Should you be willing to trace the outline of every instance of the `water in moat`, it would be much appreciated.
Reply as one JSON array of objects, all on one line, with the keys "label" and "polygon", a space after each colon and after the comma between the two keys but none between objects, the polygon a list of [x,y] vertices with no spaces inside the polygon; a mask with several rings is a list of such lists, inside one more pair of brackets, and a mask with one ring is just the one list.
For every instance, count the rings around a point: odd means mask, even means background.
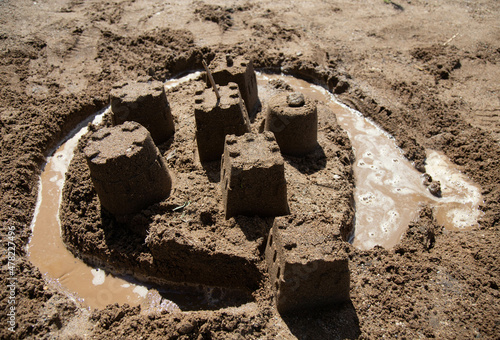
[{"label": "water in moat", "polygon": [[[410,162],[403,157],[402,150],[396,146],[395,139],[360,113],[338,102],[332,94],[321,87],[290,76],[274,75],[259,75],[261,86],[272,79],[281,79],[295,90],[327,104],[335,114],[340,125],[348,134],[352,144],[355,156],[353,169],[355,180],[355,229],[352,241],[353,245],[361,249],[369,249],[377,245],[390,248],[397,244],[410,221],[415,219],[421,205],[428,204],[434,208],[437,222],[452,230],[464,230],[475,225],[481,213],[479,209],[482,199],[479,187],[475,185],[450,162],[444,155],[432,150],[427,151],[426,171],[436,181],[440,181],[442,194],[440,198],[433,196],[423,184],[422,174],[416,170]],[[265,92],[259,89],[259,97],[265,102]]]},{"label": "water in moat", "polygon": [[[295,90],[327,104],[336,115],[338,122],[350,137],[355,155],[354,171],[355,181],[355,231],[352,241],[355,246],[361,249],[369,249],[376,245],[389,248],[397,244],[410,221],[415,218],[420,206],[427,203],[434,208],[437,221],[448,229],[461,230],[472,227],[480,216],[479,205],[482,201],[479,189],[439,152],[428,151],[426,169],[433,179],[441,182],[442,197],[438,198],[430,194],[423,184],[421,175],[403,156],[392,137],[358,112],[339,103],[332,94],[321,87],[289,76],[275,75],[265,75],[258,73],[259,98],[264,104],[275,91],[267,83],[273,79],[281,79]],[[48,158],[40,178],[39,193],[34,217],[31,226],[33,234],[28,247],[29,259],[44,275],[49,283],[59,286],[70,296],[91,308],[102,308],[111,303],[143,305],[144,310],[158,309],[174,311],[179,309],[176,298],[172,298],[175,302],[161,297],[158,292],[130,279],[115,277],[98,268],[93,268],[76,258],[65,247],[61,238],[59,215],[65,176],[79,138],[87,132],[87,125],[91,120],[96,125],[105,113],[103,111],[79,125]],[[198,78],[199,72],[166,83],[167,89],[180,83]],[[204,296],[197,303],[202,306],[210,298],[210,290],[206,290]],[[182,292],[176,291],[170,294],[184,301]]]}]

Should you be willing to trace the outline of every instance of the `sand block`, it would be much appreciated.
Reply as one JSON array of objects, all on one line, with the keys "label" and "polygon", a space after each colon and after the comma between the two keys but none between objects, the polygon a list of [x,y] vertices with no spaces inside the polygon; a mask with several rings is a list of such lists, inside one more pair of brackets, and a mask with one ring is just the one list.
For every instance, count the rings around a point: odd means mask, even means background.
[{"label": "sand block", "polygon": [[314,151],[317,146],[317,127],[318,123],[317,108],[315,102],[310,99],[299,92],[290,93],[284,92],[270,98],[265,123],[265,130],[273,132],[283,154],[294,156],[303,156]]},{"label": "sand block", "polygon": [[170,175],[162,158],[147,129],[135,122],[126,122],[118,126],[102,128],[91,135],[85,148],[84,153],[89,167],[92,180],[102,206],[117,217],[136,213],[144,208],[169,196],[172,184]]},{"label": "sand block", "polygon": [[274,136],[270,131],[261,134],[248,133],[239,137],[232,135],[226,137],[224,153],[221,168],[221,187],[226,218],[238,215],[278,216],[289,214],[289,209],[287,199],[286,181],[284,174],[284,162]]},{"label": "sand block", "polygon": [[229,134],[242,135],[250,131],[250,123],[247,111],[245,107],[237,83],[230,83],[226,86],[218,86],[221,97],[218,102],[216,96],[211,88],[200,89],[196,91],[195,100],[196,137],[197,141],[199,157],[202,162],[209,161],[219,160],[224,150],[224,146],[225,136]]},{"label": "sand block", "polygon": [[[154,258],[154,262],[160,267],[155,275],[159,275],[168,281],[200,283],[212,286],[229,287],[239,287],[252,290],[257,289],[261,275],[258,269],[260,258],[257,242],[247,240],[241,230],[230,231],[223,236],[216,234],[208,228],[204,230],[191,230],[185,226],[165,224],[160,225],[156,224],[151,227],[146,242]],[[241,241],[237,245],[227,239],[227,235],[233,235],[238,234],[237,239]],[[216,246],[208,247],[207,240],[212,240]]]},{"label": "sand block", "polygon": [[256,76],[253,65],[253,62],[242,56],[238,56],[234,57],[220,54],[210,63],[209,67],[215,81],[219,86],[226,85],[230,82],[234,82],[237,83],[240,89],[242,97],[249,115],[254,115],[261,105],[258,96],[258,92]]},{"label": "sand block", "polygon": [[155,143],[160,144],[172,137],[175,131],[173,119],[171,112],[170,106],[167,99],[163,83],[158,81],[146,82],[127,82],[115,85],[110,94],[110,98],[113,121],[113,125],[118,125],[128,121],[134,121],[139,123],[145,127],[150,133]]},{"label": "sand block", "polygon": [[349,300],[349,290],[350,276],[348,266],[348,257],[343,243],[338,236],[331,232],[331,226],[322,222],[316,221],[312,218],[297,218],[293,216],[277,217],[269,234],[265,255],[268,271],[273,287],[277,309],[281,314],[308,308],[312,308],[330,305],[343,302]]}]

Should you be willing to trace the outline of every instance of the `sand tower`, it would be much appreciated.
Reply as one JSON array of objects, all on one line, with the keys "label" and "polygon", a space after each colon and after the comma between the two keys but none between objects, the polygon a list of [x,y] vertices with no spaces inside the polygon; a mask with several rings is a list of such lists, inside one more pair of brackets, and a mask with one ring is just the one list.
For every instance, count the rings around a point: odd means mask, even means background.
[{"label": "sand tower", "polygon": [[143,82],[129,82],[114,86],[110,94],[110,98],[113,121],[113,125],[118,125],[126,121],[134,121],[139,123],[145,127],[150,133],[155,143],[160,144],[166,141],[173,135],[175,130],[170,108],[162,82],[156,81],[147,83]]},{"label": "sand tower", "polygon": [[196,90],[195,101],[196,136],[199,155],[201,162],[219,160],[224,150],[224,146],[225,136],[229,134],[238,135],[242,135],[250,131],[250,123],[247,111],[245,107],[237,83],[230,83],[226,86],[218,86],[218,90],[221,98],[217,100],[216,96],[211,88]]},{"label": "sand tower", "polygon": [[126,122],[118,126],[100,129],[91,135],[85,148],[84,153],[89,167],[92,180],[102,206],[118,218],[138,212],[144,208],[169,196],[172,184],[170,175],[162,158],[148,131],[142,126],[135,122]]},{"label": "sand tower", "polygon": [[269,234],[265,254],[269,275],[273,283],[273,290],[278,311],[282,314],[295,311],[340,303],[349,300],[350,275],[348,265],[348,256],[340,238],[332,234],[333,226],[315,220],[311,218],[300,217],[300,224],[291,216],[277,217]]},{"label": "sand tower", "polygon": [[300,92],[287,93],[283,92],[270,99],[265,124],[265,130],[273,132],[283,154],[294,156],[303,156],[313,151],[317,145],[317,125],[318,121],[316,104],[310,99],[306,97]]},{"label": "sand tower", "polygon": [[238,215],[274,216],[285,215],[289,213],[287,198],[286,182],[284,174],[284,161],[280,153],[280,149],[272,133],[266,132],[261,134],[248,133],[239,137],[232,135],[226,137],[224,153],[221,168],[221,187],[226,218]]},{"label": "sand tower", "polygon": [[253,62],[241,56],[233,57],[229,55],[223,55],[221,54],[211,61],[210,66],[211,72],[216,83],[220,85],[226,85],[230,82],[234,82],[238,84],[244,102],[249,115],[253,116],[260,106],[260,102],[258,96],[257,82],[255,72],[253,66]]}]

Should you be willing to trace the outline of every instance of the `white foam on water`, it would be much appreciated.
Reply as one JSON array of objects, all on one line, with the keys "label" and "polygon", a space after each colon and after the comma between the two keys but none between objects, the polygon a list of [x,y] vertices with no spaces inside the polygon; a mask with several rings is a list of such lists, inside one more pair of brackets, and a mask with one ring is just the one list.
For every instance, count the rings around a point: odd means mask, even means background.
[{"label": "white foam on water", "polygon": [[202,73],[201,71],[196,71],[185,76],[177,79],[172,79],[166,82],[164,86],[166,90],[171,89],[181,84],[189,81],[198,79]]},{"label": "white foam on water", "polygon": [[137,285],[133,290],[133,292],[140,296],[140,297],[144,298],[146,297],[148,292],[148,288],[147,288],[143,286]]},{"label": "white foam on water", "polygon": [[431,175],[434,181],[440,181],[442,194],[441,198],[436,200],[436,209],[438,222],[445,224],[451,224],[453,229],[462,230],[475,226],[478,220],[483,214],[479,208],[483,201],[480,189],[465,175],[458,170],[446,156],[436,151],[431,150],[427,152],[426,168],[427,172]]},{"label": "white foam on water", "polygon": [[[436,151],[430,151],[427,153],[426,168],[427,172],[431,175],[433,179],[441,182],[441,188],[443,195],[443,201],[448,202],[453,202],[465,204],[471,204],[477,207],[482,201],[482,196],[479,187],[473,184],[469,178],[459,171],[451,163],[446,156]],[[463,195],[456,195],[461,192]]]},{"label": "white foam on water", "polygon": [[98,268],[94,269],[91,269],[91,272],[93,276],[92,284],[96,286],[101,285],[105,282],[105,278],[106,274],[105,271],[102,270]]}]

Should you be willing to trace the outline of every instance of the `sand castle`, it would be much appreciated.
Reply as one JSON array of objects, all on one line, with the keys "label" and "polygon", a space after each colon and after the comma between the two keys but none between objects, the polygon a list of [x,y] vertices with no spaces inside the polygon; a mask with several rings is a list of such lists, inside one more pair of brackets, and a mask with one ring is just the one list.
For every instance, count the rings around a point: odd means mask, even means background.
[{"label": "sand castle", "polygon": [[[251,132],[248,112],[255,112],[260,104],[252,63],[241,58],[219,57],[210,66],[219,94],[215,95],[208,86],[195,91],[193,113],[198,154],[201,162],[221,161],[220,192],[223,209],[226,219],[244,215],[276,218],[269,232],[264,256],[272,286],[276,307],[281,314],[301,309],[338,303],[349,299],[349,280],[348,259],[339,236],[333,234],[331,225],[311,219],[297,224],[288,204],[285,161],[282,155],[302,156],[312,152],[317,146],[317,112],[315,103],[300,93],[281,93],[270,100],[265,122],[265,131],[259,134]],[[102,205],[118,219],[122,216],[135,213],[168,197],[172,187],[171,177],[155,143],[161,144],[174,135],[173,117],[163,87],[158,82],[148,83],[132,83],[118,86],[110,93],[114,127],[105,127],[92,134],[84,151],[95,188]],[[163,238],[151,245],[152,254],[156,261],[168,263],[184,258],[179,268],[186,268],[187,272],[177,272],[176,276],[193,283],[228,284],[232,286],[244,285],[245,275],[258,272],[253,255],[244,255],[231,263],[231,257],[217,249],[208,251],[185,242],[186,238],[200,241],[186,229],[173,233],[168,228],[162,231]],[[227,270],[225,280],[216,280],[210,275],[209,262]],[[243,272],[239,267],[248,266]],[[166,239],[165,234],[173,236]]]}]

